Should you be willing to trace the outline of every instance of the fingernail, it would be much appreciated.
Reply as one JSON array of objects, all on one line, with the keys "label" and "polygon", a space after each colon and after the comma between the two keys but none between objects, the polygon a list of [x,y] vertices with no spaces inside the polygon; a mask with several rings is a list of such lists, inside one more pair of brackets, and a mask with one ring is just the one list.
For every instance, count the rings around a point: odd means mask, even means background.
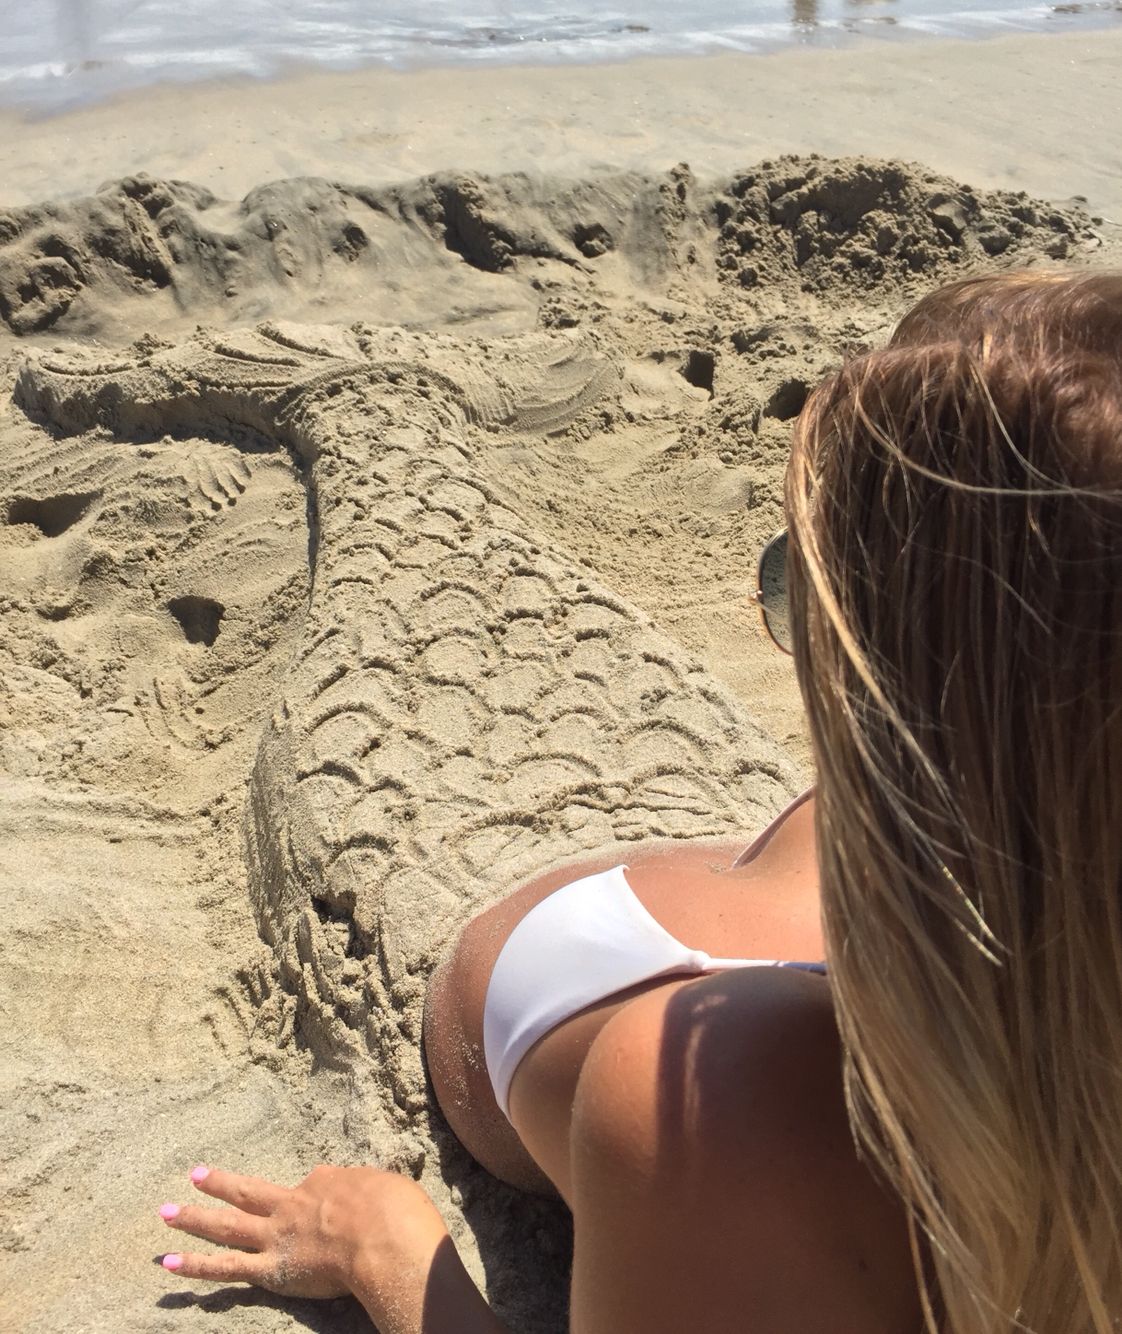
[{"label": "fingernail", "polygon": [[183,1265],[183,1259],[182,1255],[175,1253],[169,1253],[164,1256],[161,1263],[164,1268],[170,1271],[178,1270]]},{"label": "fingernail", "polygon": [[168,1202],[162,1205],[158,1211],[162,1219],[169,1222],[177,1217],[180,1212],[180,1205]]},{"label": "fingernail", "polygon": [[190,1180],[196,1185],[202,1182],[209,1174],[210,1169],[206,1166],[200,1164],[193,1169],[190,1174]]}]

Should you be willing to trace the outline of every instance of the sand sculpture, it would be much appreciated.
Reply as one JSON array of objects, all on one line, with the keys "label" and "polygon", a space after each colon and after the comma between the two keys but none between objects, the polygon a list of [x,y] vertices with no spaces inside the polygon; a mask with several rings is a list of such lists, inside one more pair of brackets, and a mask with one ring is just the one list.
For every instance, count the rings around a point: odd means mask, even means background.
[{"label": "sand sculpture", "polygon": [[[125,909],[112,852],[190,864],[225,889],[187,896],[213,949],[196,981],[218,1066],[284,1084],[277,1100],[321,1109],[286,1130],[317,1156],[376,1157],[423,1178],[516,1328],[563,1329],[565,1246],[560,1210],[503,1191],[458,1153],[429,1105],[418,1042],[426,976],[455,931],[477,909],[550,862],[611,843],[756,830],[795,792],[804,768],[728,662],[719,593],[730,562],[748,579],[756,542],[778,524],[784,441],[811,381],[846,349],[881,333],[912,290],[973,264],[1082,256],[1098,241],[1087,216],[1009,195],[985,194],[898,164],[782,160],[704,188],[683,168],[657,179],[617,176],[581,183],[437,178],[381,191],[304,180],[265,187],[236,207],[180,182],[121,181],[92,198],[0,217],[0,316],[26,342],[9,357],[0,486],[4,575],[0,577],[7,847],[25,849],[28,825],[108,842],[99,910],[135,956],[113,966],[114,999],[94,989],[88,1008],[117,1022],[158,1002],[144,978],[175,953],[138,894]],[[60,1198],[59,1177],[29,1168],[18,1151],[20,1200],[5,1234],[15,1277]],[[58,1078],[16,1070],[10,1107],[38,1117],[58,1106],[67,997],[34,1037]],[[8,932],[17,970],[12,1013],[31,1014],[37,929],[16,917]],[[135,1330],[166,1327],[119,1279],[105,1281]],[[75,892],[66,930],[97,932],[90,898]],[[276,1308],[238,1305],[237,1328],[274,1328]],[[61,1328],[62,1285],[41,1298],[39,1328]],[[177,1311],[174,1329],[213,1327],[206,1302]],[[74,1095],[83,1108],[121,1077],[109,1068]],[[106,1151],[129,1136],[102,1117],[95,1126]],[[309,1313],[311,1327],[344,1328],[351,1314]],[[49,1141],[61,1154],[72,1131],[57,1124]],[[657,623],[677,606],[677,634]]]}]

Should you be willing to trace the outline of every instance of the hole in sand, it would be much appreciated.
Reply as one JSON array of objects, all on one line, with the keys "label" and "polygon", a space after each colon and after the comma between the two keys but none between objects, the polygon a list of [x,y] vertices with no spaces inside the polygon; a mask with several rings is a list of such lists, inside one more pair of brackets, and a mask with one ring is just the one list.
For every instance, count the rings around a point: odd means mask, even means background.
[{"label": "hole in sand", "polygon": [[577,224],[572,235],[573,242],[586,258],[596,258],[614,248],[614,241],[611,235],[601,223]]},{"label": "hole in sand", "polygon": [[713,353],[693,348],[689,353],[681,369],[682,376],[694,387],[704,390],[712,396],[713,392],[715,369],[715,357]]},{"label": "hole in sand", "polygon": [[100,496],[99,492],[67,494],[40,499],[21,497],[12,499],[8,504],[7,521],[10,525],[27,524],[35,526],[44,536],[56,538],[80,520]]},{"label": "hole in sand", "polygon": [[801,413],[809,394],[809,387],[803,380],[793,379],[782,383],[771,396],[764,407],[764,415],[786,421],[795,418]]},{"label": "hole in sand", "polygon": [[209,647],[213,645],[218,635],[221,621],[225,612],[225,607],[217,601],[197,596],[188,595],[169,600],[167,606],[180,624],[187,640],[192,643],[202,643]]},{"label": "hole in sand", "polygon": [[327,933],[346,958],[364,959],[369,952],[350,913],[320,896],[311,895],[311,905],[317,917]]}]

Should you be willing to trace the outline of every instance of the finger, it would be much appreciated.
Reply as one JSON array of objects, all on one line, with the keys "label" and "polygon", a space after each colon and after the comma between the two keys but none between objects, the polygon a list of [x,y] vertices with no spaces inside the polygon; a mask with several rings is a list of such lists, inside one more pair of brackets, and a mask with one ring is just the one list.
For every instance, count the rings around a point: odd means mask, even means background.
[{"label": "finger", "polygon": [[190,1205],[165,1204],[160,1210],[160,1215],[168,1226],[221,1245],[243,1247],[259,1250],[265,1245],[267,1224],[259,1217],[234,1208],[208,1209]]},{"label": "finger", "polygon": [[251,1214],[266,1215],[272,1212],[283,1197],[290,1193],[288,1189],[262,1179],[225,1172],[200,1165],[191,1171],[190,1178],[197,1189]]},{"label": "finger", "polygon": [[219,1282],[246,1282],[259,1285],[265,1285],[271,1271],[271,1265],[265,1256],[236,1251],[226,1251],[207,1254],[190,1252],[164,1254],[161,1263],[164,1268],[180,1276]]}]

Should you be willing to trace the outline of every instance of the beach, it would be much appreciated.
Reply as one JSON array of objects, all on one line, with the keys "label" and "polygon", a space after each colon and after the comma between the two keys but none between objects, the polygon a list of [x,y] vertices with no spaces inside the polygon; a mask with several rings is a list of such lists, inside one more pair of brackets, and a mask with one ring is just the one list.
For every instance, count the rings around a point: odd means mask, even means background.
[{"label": "beach", "polygon": [[426,977],[468,917],[528,877],[571,856],[646,839],[757,833],[813,775],[793,669],[764,636],[750,598],[759,548],[783,524],[782,479],[792,424],[813,385],[845,356],[883,342],[908,304],[944,280],[992,268],[1117,266],[1122,252],[1120,30],[547,67],[323,71],[148,88],[52,116],[0,110],[6,148],[0,194],[0,951],[0,1329],[17,1331],[368,1329],[352,1302],[312,1303],[170,1280],[154,1261],[169,1244],[156,1208],[184,1197],[196,1161],[294,1183],[318,1162],[374,1162],[416,1175],[441,1209],[470,1270],[514,1330],[562,1334],[570,1240],[564,1209],[499,1186],[458,1148],[431,1102],[418,1043]]}]

